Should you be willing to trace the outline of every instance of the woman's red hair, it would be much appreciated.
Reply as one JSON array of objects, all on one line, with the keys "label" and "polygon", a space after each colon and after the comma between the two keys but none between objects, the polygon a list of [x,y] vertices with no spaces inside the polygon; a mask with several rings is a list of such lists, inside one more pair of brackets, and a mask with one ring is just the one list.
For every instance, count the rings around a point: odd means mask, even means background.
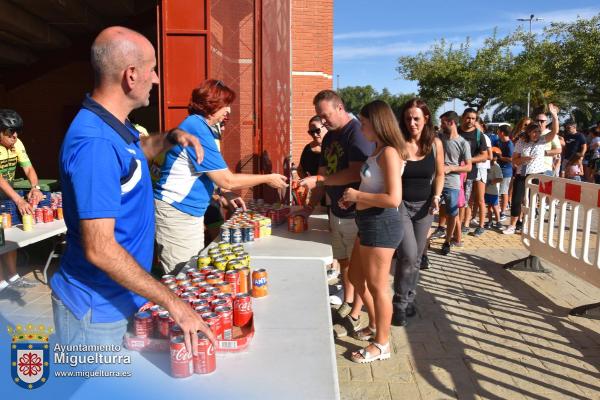
[{"label": "woman's red hair", "polygon": [[207,117],[213,114],[218,110],[229,105],[234,101],[236,96],[234,91],[229,88],[220,80],[209,79],[201,83],[199,86],[192,90],[191,99],[188,108],[188,114],[199,114],[205,117]]}]

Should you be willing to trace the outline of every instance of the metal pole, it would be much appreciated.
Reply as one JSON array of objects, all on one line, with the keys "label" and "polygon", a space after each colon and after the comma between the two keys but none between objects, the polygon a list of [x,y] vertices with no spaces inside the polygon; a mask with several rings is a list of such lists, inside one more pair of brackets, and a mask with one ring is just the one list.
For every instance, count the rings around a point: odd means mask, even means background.
[{"label": "metal pole", "polygon": [[[518,18],[517,21],[528,21],[529,23],[529,38],[531,42],[532,27],[532,23],[535,19],[536,23],[537,21],[541,21],[544,19],[542,18],[535,18],[535,14],[531,14],[528,18]],[[531,117],[530,116],[530,112],[531,90],[531,86],[530,84],[528,88],[527,101],[527,118]]]},{"label": "metal pole", "polygon": [[336,75],[337,81],[337,85],[336,89],[338,92],[340,87],[339,85],[340,75],[338,74]]}]

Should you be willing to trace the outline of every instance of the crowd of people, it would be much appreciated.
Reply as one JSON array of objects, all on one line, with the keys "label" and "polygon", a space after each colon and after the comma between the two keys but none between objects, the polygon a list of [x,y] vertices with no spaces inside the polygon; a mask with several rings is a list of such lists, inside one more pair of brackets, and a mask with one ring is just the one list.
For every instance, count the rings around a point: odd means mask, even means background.
[{"label": "crowd of people", "polygon": [[[498,124],[496,130],[488,130],[475,109],[467,108],[460,116],[452,110],[440,115],[440,128],[433,127],[434,118],[424,101],[415,98],[407,102],[396,117],[387,103],[375,101],[365,105],[356,117],[346,111],[342,100],[336,92],[327,89],[314,97],[316,115],[310,119],[308,132],[313,140],[304,149],[300,161],[303,170],[311,170],[298,182],[310,190],[310,196],[301,213],[309,216],[326,194],[334,257],[339,264],[343,289],[342,304],[333,310],[334,336],[350,335],[370,343],[350,356],[353,361],[363,363],[386,359],[390,356],[389,341],[390,325],[405,326],[416,313],[415,299],[420,270],[428,268],[427,248],[430,238],[444,238],[440,253],[447,256],[454,247],[462,247],[464,235],[481,236],[491,229],[508,235],[520,231],[526,179],[529,175],[538,174],[599,183],[600,151],[600,123],[589,129],[586,135],[579,133],[573,121],[566,121],[561,132],[557,106],[549,103],[547,113],[541,112],[532,119],[524,118],[513,127],[507,123]],[[395,267],[392,301],[388,296],[388,277],[393,263]],[[438,218],[437,228],[430,232],[436,214]],[[369,320],[360,317],[364,305]]]}]

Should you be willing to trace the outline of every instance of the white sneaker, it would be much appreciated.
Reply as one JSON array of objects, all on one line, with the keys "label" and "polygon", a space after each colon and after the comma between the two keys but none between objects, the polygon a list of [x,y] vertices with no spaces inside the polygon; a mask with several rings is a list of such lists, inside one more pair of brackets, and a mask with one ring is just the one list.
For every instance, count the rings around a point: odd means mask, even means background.
[{"label": "white sneaker", "polygon": [[330,305],[342,305],[343,301],[342,300],[339,296],[335,295],[331,295],[330,297],[329,295]]},{"label": "white sneaker", "polygon": [[501,232],[506,235],[511,235],[515,233],[516,228],[513,226],[509,226]]},{"label": "white sneaker", "polygon": [[334,279],[338,277],[339,275],[339,270],[338,272],[335,268],[331,268],[326,271],[327,279],[329,281]]}]

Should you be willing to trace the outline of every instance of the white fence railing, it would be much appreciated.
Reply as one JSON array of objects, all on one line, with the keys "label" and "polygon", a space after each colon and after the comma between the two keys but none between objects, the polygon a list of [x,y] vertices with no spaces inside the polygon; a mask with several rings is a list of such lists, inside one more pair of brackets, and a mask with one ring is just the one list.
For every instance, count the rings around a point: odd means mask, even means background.
[{"label": "white fence railing", "polygon": [[530,175],[526,181],[526,191],[523,207],[523,229],[521,237],[522,242],[532,255],[528,258],[539,257],[552,263],[600,288],[600,237],[598,233],[600,229],[600,185],[541,175]]}]

